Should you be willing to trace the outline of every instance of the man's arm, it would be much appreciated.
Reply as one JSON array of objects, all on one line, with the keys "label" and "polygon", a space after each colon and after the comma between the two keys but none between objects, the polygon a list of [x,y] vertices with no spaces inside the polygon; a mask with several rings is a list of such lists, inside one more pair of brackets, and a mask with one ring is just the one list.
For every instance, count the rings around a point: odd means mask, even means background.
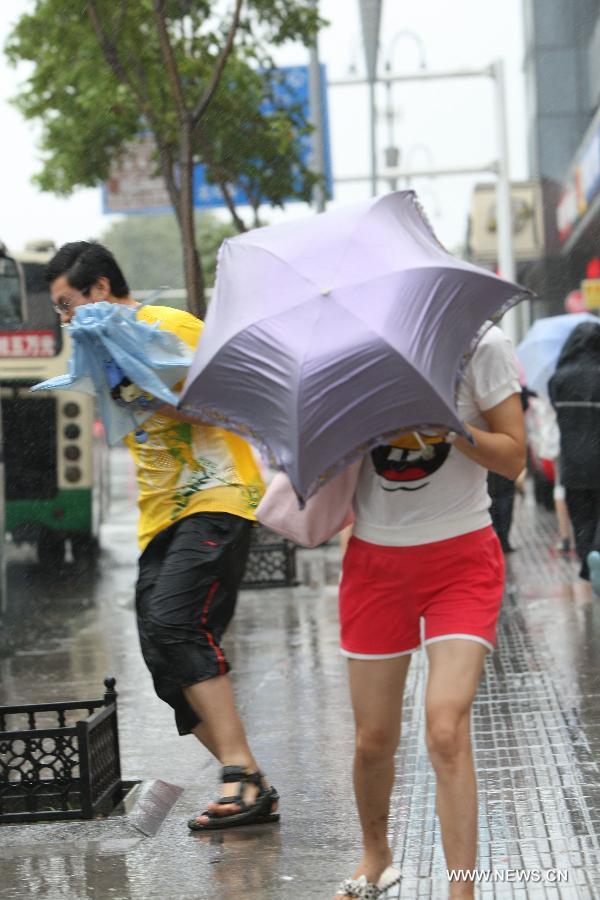
[{"label": "man's arm", "polygon": [[520,396],[517,392],[482,414],[490,429],[489,433],[469,424],[468,430],[476,442],[475,447],[461,436],[457,436],[453,445],[470,459],[487,469],[512,480],[516,479],[525,466],[526,456],[526,448],[525,425]]}]

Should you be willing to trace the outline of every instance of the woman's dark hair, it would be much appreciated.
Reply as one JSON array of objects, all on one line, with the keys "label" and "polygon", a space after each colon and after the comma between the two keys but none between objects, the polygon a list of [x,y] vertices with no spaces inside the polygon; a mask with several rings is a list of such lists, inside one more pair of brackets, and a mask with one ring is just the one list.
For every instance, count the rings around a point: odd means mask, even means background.
[{"label": "woman's dark hair", "polygon": [[101,276],[106,277],[110,283],[112,295],[118,298],[126,297],[129,293],[129,288],[123,274],[112,253],[99,243],[93,242],[80,241],[64,244],[46,266],[45,275],[46,279],[49,284],[62,275],[66,276],[68,283],[74,288],[84,293],[90,289]]}]

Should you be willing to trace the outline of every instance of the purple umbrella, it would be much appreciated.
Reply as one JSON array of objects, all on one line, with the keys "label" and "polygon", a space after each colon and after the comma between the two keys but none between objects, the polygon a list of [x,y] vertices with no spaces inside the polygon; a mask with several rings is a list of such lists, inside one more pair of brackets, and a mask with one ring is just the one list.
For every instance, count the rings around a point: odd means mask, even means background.
[{"label": "purple umbrella", "polygon": [[413,192],[398,192],[346,208],[271,227],[262,228],[225,241],[220,251],[217,281],[201,341],[191,367],[180,403],[182,408],[239,433],[260,445],[277,467],[286,471],[299,497],[307,497],[336,470],[394,433],[429,428],[464,430],[455,407],[457,382],[488,320],[499,315],[525,295],[523,289],[451,256],[440,245],[423,215]]}]

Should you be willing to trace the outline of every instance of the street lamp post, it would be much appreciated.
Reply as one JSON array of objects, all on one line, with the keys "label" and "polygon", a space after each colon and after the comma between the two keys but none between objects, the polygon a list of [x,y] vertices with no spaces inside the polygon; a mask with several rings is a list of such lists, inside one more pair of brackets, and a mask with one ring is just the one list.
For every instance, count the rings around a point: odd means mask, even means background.
[{"label": "street lamp post", "polygon": [[[387,173],[388,178],[466,174],[482,171],[494,171],[497,176],[497,186],[498,262],[502,275],[509,280],[515,280],[515,271],[513,249],[508,147],[506,116],[506,105],[503,62],[499,61],[483,70],[466,69],[434,72],[430,70],[407,74],[386,74],[378,79],[386,83],[443,80],[473,78],[492,78],[495,84],[497,135],[497,160],[484,167],[469,167],[406,173],[392,170]],[[526,329],[526,320],[521,320],[514,311],[503,317],[503,326],[513,341],[517,342]],[[329,82],[330,87],[364,84],[366,80],[353,77]],[[367,180],[360,175],[336,180],[350,181]],[[373,170],[371,171],[371,181],[373,189]],[[527,309],[521,314],[527,317]]]},{"label": "street lamp post", "polygon": [[[496,60],[490,69],[494,82],[496,97],[496,129],[498,161],[496,192],[497,248],[498,267],[501,275],[508,280],[515,281],[516,277],[513,246],[512,203],[511,201],[507,117],[506,112],[505,70],[503,60]],[[503,325],[510,338],[516,344],[529,328],[529,305],[523,302],[518,307],[511,310],[503,317]]]},{"label": "street lamp post", "polygon": [[371,189],[371,194],[374,198],[377,194],[378,175],[377,156],[377,149],[376,126],[377,121],[376,106],[375,78],[369,81],[369,97],[370,119],[370,147]]},{"label": "street lamp post", "polygon": [[502,276],[509,280],[514,280],[515,276],[512,242],[511,206],[507,132],[504,70],[503,61],[499,60],[493,64],[492,69],[496,94],[496,110],[498,161],[496,198],[497,218],[497,245],[498,265]]},{"label": "street lamp post", "polygon": [[[313,128],[312,137],[312,148],[311,169],[321,178],[313,190],[313,202],[317,212],[323,212],[326,207],[326,190],[323,180],[325,167],[323,108],[323,88],[317,34],[309,49],[309,99],[311,124]],[[314,9],[318,12],[318,0],[313,0]]]},{"label": "street lamp post", "polygon": [[377,62],[379,47],[379,40],[382,0],[359,0],[368,85],[369,91],[370,125],[370,171],[371,193],[375,197],[377,193],[377,156],[376,121],[376,102]]},{"label": "street lamp post", "polygon": [[[433,172],[435,169],[435,163],[433,153],[429,147],[421,142],[411,146],[405,155],[406,167],[409,171],[411,168],[411,162],[417,152],[426,158],[426,163]],[[411,187],[411,178],[406,178],[406,187]]]},{"label": "street lamp post", "polygon": [[[387,169],[397,169],[400,161],[400,152],[395,142],[395,112],[393,102],[393,82],[389,80],[385,83],[386,89],[386,116],[388,136],[388,145],[385,149],[385,163]],[[387,50],[384,68],[387,75],[392,74],[394,51],[400,38],[409,38],[413,40],[418,48],[421,70],[426,69],[426,57],[424,43],[417,33],[407,30],[401,30],[395,34]],[[393,176],[388,176],[388,181],[391,192],[397,190],[397,178]]]}]

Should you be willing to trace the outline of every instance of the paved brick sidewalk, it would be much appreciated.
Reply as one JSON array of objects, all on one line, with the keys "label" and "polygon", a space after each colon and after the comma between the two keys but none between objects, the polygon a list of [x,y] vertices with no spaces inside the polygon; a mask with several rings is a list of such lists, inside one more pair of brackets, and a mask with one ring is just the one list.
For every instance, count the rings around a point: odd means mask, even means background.
[{"label": "paved brick sidewalk", "polygon": [[[122,757],[126,776],[169,781],[185,789],[155,838],[144,838],[116,820],[83,824],[12,826],[0,830],[0,898],[152,900],[238,900],[330,900],[340,878],[350,872],[357,858],[359,834],[352,801],[350,772],[352,737],[344,664],[337,650],[336,586],[339,558],[336,548],[299,553],[300,588],[243,593],[228,643],[239,699],[255,753],[282,793],[283,815],[280,827],[238,830],[211,837],[188,834],[184,819],[213,793],[216,768],[192,739],[175,736],[169,710],[156,700],[139,654],[131,604],[135,569],[133,488],[123,455],[114,454],[118,493],[106,528],[100,576],[86,581],[69,568],[50,583],[26,557],[11,566],[14,612],[0,668],[0,702],[96,696],[105,674],[116,675],[120,692]],[[567,869],[568,883],[489,883],[479,886],[483,897],[599,898],[600,894],[600,774],[596,760],[600,739],[600,603],[584,595],[577,585],[575,564],[553,556],[552,518],[526,502],[517,506],[509,582],[496,654],[489,658],[475,707],[474,727],[481,796],[480,820],[481,868],[506,874],[511,870]],[[391,822],[396,861],[405,873],[398,898],[445,897],[447,884],[434,810],[434,783],[423,742],[424,657],[418,653],[412,663],[406,695],[406,715]]]},{"label": "paved brick sidewalk", "polygon": [[[520,549],[508,559],[508,591],[503,608],[496,652],[488,659],[474,709],[473,725],[480,793],[480,870],[495,871],[495,878],[530,878],[529,884],[497,880],[479,884],[483,897],[523,897],[600,898],[600,772],[597,753],[600,742],[600,601],[591,599],[577,582],[577,564],[560,558],[552,549],[556,541],[553,517],[528,500],[518,504],[512,542]],[[435,818],[433,774],[425,755],[423,701],[426,666],[422,656],[417,666],[413,666],[406,692],[405,739],[398,756],[399,781],[395,793],[393,830],[396,860],[406,875],[398,897],[444,897],[447,890],[438,824]],[[560,885],[548,883],[551,877],[561,877]]]}]

